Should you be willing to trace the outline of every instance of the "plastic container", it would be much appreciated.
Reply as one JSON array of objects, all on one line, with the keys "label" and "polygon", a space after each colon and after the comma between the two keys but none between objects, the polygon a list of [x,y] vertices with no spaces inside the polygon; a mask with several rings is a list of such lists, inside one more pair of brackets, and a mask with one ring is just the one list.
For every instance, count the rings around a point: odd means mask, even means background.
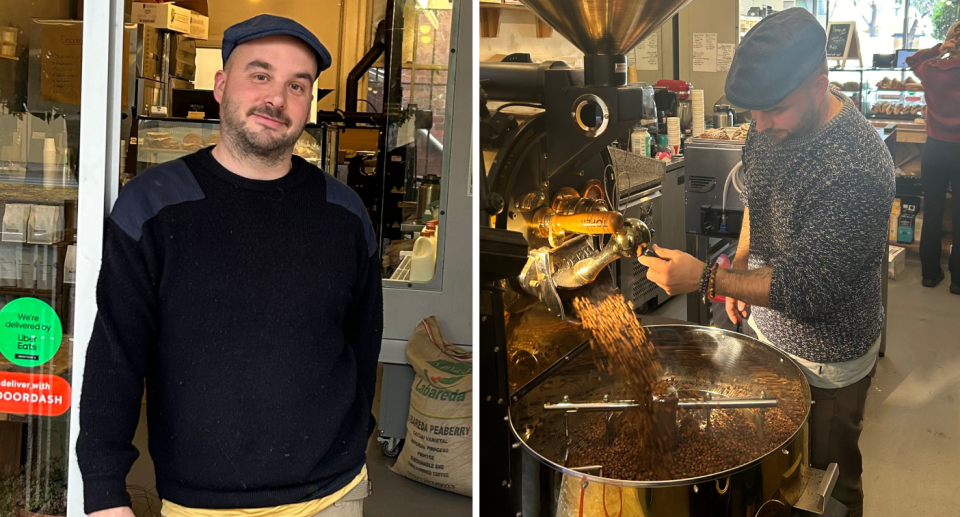
[{"label": "plastic container", "polygon": [[435,273],[436,253],[436,243],[433,230],[429,229],[425,229],[415,243],[410,268],[410,282],[426,282],[432,279]]},{"label": "plastic container", "polygon": [[631,150],[633,154],[649,157],[650,155],[651,139],[649,132],[646,127],[638,126],[632,131],[631,138]]}]

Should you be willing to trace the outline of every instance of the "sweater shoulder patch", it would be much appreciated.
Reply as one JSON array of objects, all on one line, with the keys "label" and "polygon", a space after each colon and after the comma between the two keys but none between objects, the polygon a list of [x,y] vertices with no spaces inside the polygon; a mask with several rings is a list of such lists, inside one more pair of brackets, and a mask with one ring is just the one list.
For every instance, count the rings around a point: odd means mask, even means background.
[{"label": "sweater shoulder patch", "polygon": [[143,225],[166,207],[186,202],[204,199],[205,195],[191,172],[183,160],[175,160],[147,169],[125,185],[114,206],[110,217],[123,231],[136,241],[141,239]]},{"label": "sweater shoulder patch", "polygon": [[327,173],[323,172],[326,185],[326,201],[342,207],[359,218],[364,231],[364,237],[368,247],[368,254],[373,255],[377,250],[377,244],[371,221],[365,207],[357,193],[352,189]]}]

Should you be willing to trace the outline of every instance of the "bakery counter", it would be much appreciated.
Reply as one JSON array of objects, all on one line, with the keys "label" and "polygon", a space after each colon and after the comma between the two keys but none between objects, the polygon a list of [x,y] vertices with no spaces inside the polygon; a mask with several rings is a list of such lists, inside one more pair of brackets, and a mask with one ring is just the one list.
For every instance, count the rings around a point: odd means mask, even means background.
[{"label": "bakery counter", "polygon": [[897,128],[897,142],[901,142],[921,144],[926,142],[926,125],[921,118],[911,121],[907,121],[900,119],[892,119],[876,118],[869,121],[876,127],[881,128],[891,123],[896,124]]}]

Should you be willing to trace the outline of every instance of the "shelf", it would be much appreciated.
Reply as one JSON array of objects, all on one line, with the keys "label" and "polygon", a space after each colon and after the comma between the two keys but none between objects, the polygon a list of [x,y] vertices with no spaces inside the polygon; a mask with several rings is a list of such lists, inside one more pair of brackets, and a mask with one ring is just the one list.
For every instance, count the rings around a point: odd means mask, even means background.
[{"label": "shelf", "polygon": [[509,4],[495,3],[481,2],[478,6],[482,9],[499,9],[514,10],[518,10],[529,11],[525,6],[516,4]]},{"label": "shelf", "polygon": [[18,57],[14,57],[2,55],[0,55],[0,58],[13,61],[19,61],[19,59]]},{"label": "shelf", "polygon": [[142,147],[137,146],[140,152],[166,153],[187,154],[191,154],[197,151],[190,151],[178,148],[174,149],[158,149]]},{"label": "shelf", "polygon": [[924,94],[924,90],[896,90],[878,89],[874,88],[872,89],[867,89],[868,93],[903,93],[920,94]]},{"label": "shelf", "polygon": [[871,67],[845,68],[834,67],[829,69],[830,72],[878,72],[882,71],[887,72],[901,72],[912,73],[912,71],[909,67],[899,68],[875,68]]},{"label": "shelf", "polygon": [[24,288],[8,286],[0,286],[0,295],[23,296],[27,295],[37,297],[51,297],[55,293],[53,289],[49,289]]},{"label": "shelf", "polygon": [[897,115],[877,114],[871,113],[865,118],[897,120],[913,121],[919,119],[923,119],[923,117],[919,115]]}]

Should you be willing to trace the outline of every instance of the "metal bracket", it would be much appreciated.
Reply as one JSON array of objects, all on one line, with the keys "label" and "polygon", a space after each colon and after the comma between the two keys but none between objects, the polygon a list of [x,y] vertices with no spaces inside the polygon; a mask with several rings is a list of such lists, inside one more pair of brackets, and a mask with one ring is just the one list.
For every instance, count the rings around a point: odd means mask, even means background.
[{"label": "metal bracket", "polygon": [[838,465],[835,463],[830,463],[825,471],[813,468],[809,469],[809,476],[803,492],[794,507],[806,511],[821,515],[825,512],[827,503],[829,500],[838,478]]}]

